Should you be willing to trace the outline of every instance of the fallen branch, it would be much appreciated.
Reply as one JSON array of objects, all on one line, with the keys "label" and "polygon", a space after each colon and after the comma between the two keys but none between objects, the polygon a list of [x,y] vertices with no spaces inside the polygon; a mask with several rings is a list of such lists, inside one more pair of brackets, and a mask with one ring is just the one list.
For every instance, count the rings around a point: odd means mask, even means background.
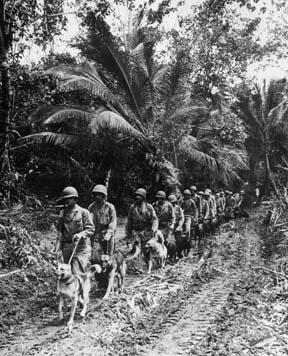
[{"label": "fallen branch", "polygon": [[23,271],[19,269],[12,271],[5,274],[0,275],[0,278],[3,278],[13,274],[20,273],[24,272]]},{"label": "fallen branch", "polygon": [[286,278],[288,278],[288,275],[287,275],[283,273],[279,272],[263,267],[253,267],[251,268],[255,270],[257,269],[261,269],[268,272],[278,275],[282,276]]}]

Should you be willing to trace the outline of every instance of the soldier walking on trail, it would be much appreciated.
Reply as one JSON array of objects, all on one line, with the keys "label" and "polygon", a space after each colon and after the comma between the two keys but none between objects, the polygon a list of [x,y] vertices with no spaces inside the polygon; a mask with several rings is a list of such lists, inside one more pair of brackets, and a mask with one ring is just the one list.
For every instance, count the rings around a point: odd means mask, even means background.
[{"label": "soldier walking on trail", "polygon": [[199,195],[202,196],[201,203],[201,213],[199,221],[199,223],[200,237],[204,237],[209,231],[209,222],[210,212],[209,203],[208,201],[210,196],[208,192],[202,193],[204,192],[199,192]]},{"label": "soldier walking on trail", "polygon": [[174,235],[175,236],[177,253],[178,258],[182,258],[182,236],[184,220],[184,214],[182,209],[177,203],[177,199],[175,195],[171,194],[170,196],[169,194],[168,200],[172,205],[174,210],[175,216]]},{"label": "soldier walking on trail", "polygon": [[224,203],[220,192],[218,192],[215,194],[216,206],[216,210],[217,218],[220,224],[222,221],[224,213]]},{"label": "soldier walking on trail", "polygon": [[190,241],[191,237],[191,230],[192,224],[194,225],[198,223],[198,210],[194,201],[191,197],[191,193],[190,190],[186,189],[183,193],[183,199],[181,203],[181,206],[183,210],[184,216],[184,227],[183,232],[187,237]]},{"label": "soldier walking on trail", "polygon": [[226,191],[226,196],[225,213],[225,219],[228,220],[233,219],[233,207],[234,201],[232,197],[232,192],[228,191]]},{"label": "soldier walking on trail", "polygon": [[243,205],[244,195],[245,194],[244,190],[241,190],[239,194],[235,195],[234,194],[235,206],[234,211],[235,217],[243,217],[248,218],[249,216],[249,214],[243,209]]},{"label": "soldier walking on trail", "polygon": [[91,244],[90,240],[94,233],[94,226],[89,211],[81,207],[77,204],[78,194],[77,190],[72,187],[66,187],[63,191],[61,199],[64,204],[64,208],[60,213],[57,229],[58,229],[58,239],[54,250],[57,252],[61,251],[64,259],[64,263],[68,263],[75,248],[76,249],[71,262],[72,272],[74,274],[85,273],[91,254]]},{"label": "soldier walking on trail", "polygon": [[94,199],[94,202],[89,206],[88,210],[90,211],[95,228],[95,234],[91,240],[92,246],[92,259],[100,258],[97,243],[99,243],[101,248],[102,253],[111,256],[113,255],[115,247],[115,235],[117,223],[117,219],[116,212],[114,205],[108,202],[107,201],[107,188],[103,185],[96,185],[92,191]]},{"label": "soldier walking on trail", "polygon": [[220,199],[221,199],[220,203],[222,212],[222,216],[224,215],[226,206],[226,200],[225,193],[222,188],[220,191]]},{"label": "soldier walking on trail", "polygon": [[175,224],[175,213],[172,204],[166,200],[166,193],[163,191],[158,191],[155,196],[156,200],[156,201],[153,205],[156,214],[158,219],[158,227],[161,231],[163,234],[165,242],[170,236],[174,228]]},{"label": "soldier walking on trail", "polygon": [[158,219],[152,205],[146,202],[146,196],[147,194],[145,189],[141,188],[135,192],[135,203],[130,207],[128,215],[128,220],[126,228],[126,234],[128,241],[131,240],[135,241],[141,246],[141,250],[144,251],[144,247],[150,238],[151,239],[158,230]]},{"label": "soldier walking on trail", "polygon": [[191,197],[194,201],[198,210],[198,215],[202,214],[201,213],[201,198],[197,193],[197,187],[195,186],[191,186],[190,189],[191,193]]}]

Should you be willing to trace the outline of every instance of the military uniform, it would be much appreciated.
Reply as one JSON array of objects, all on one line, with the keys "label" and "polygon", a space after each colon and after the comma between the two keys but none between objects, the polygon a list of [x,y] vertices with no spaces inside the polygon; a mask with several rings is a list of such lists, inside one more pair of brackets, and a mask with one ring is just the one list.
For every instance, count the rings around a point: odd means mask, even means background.
[{"label": "military uniform", "polygon": [[234,202],[233,198],[229,195],[226,197],[225,214],[226,219],[233,219],[233,208]]},{"label": "military uniform", "polygon": [[194,201],[192,198],[188,198],[190,199],[183,199],[181,203],[181,206],[183,210],[184,216],[184,232],[188,238],[190,238],[190,234],[192,222],[192,219],[198,220],[198,210]]},{"label": "military uniform", "polygon": [[94,233],[94,226],[90,214],[88,210],[81,207],[76,203],[71,211],[62,210],[59,216],[58,227],[60,247],[63,255],[64,263],[68,263],[74,248],[73,237],[76,233],[81,238],[78,244],[73,258],[71,262],[72,270],[74,274],[84,273],[89,262],[91,251],[91,244],[90,240]]},{"label": "military uniform", "polygon": [[202,235],[207,233],[209,229],[209,220],[210,212],[209,203],[207,199],[202,198],[201,203],[201,213],[200,217],[199,226],[200,235],[202,236]]},{"label": "military uniform", "polygon": [[164,201],[162,205],[158,202],[154,203],[153,205],[156,215],[158,219],[158,227],[161,231],[163,234],[165,242],[169,237],[172,230],[173,231],[175,224],[175,214],[174,209],[171,203],[167,201]]},{"label": "military uniform", "polygon": [[182,238],[184,219],[184,214],[182,208],[178,205],[177,204],[173,206],[175,214],[175,222],[176,220],[174,227],[174,234],[176,242],[177,254],[180,259],[183,256],[181,255],[182,249]]},{"label": "military uniform", "polygon": [[137,240],[141,245],[142,250],[145,245],[148,241],[148,240],[152,238],[154,233],[158,230],[158,219],[153,207],[151,204],[144,202],[140,205],[134,204],[130,207],[128,214],[128,220],[126,228],[126,232],[128,239]]},{"label": "military uniform", "polygon": [[[95,228],[95,233],[92,239],[93,258],[97,258],[98,251],[95,251],[98,247],[96,243],[97,241],[99,243],[102,251],[102,253],[112,256],[114,252],[115,244],[115,235],[117,223],[117,219],[116,212],[114,205],[110,203],[105,201],[103,205],[100,206],[95,202],[90,205],[88,209],[90,211]],[[110,236],[109,240],[105,240],[106,235]]]},{"label": "military uniform", "polygon": [[191,195],[191,197],[195,203],[198,210],[198,215],[202,214],[201,213],[201,197],[197,194],[193,194],[195,195]]}]

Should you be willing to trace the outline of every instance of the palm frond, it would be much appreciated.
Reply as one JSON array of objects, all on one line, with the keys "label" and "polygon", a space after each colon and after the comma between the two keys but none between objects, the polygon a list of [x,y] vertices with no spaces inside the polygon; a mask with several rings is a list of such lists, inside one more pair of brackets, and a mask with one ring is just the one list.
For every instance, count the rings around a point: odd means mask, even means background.
[{"label": "palm frond", "polygon": [[238,149],[234,147],[230,146],[224,146],[219,149],[219,157],[222,158],[227,162],[235,169],[244,170],[248,171],[249,169],[248,164],[247,166],[248,157],[247,153],[242,149]]},{"label": "palm frond", "polygon": [[95,97],[99,97],[104,100],[107,101],[113,105],[117,105],[120,103],[117,99],[103,82],[96,68],[95,64],[83,64],[79,66],[75,67],[71,67],[60,64],[59,66],[49,69],[48,72],[60,76],[62,80],[61,84],[61,88],[66,91],[81,91],[88,92]]},{"label": "palm frond", "polygon": [[202,147],[203,143],[196,138],[191,136],[185,136],[182,140],[179,145],[179,150],[190,160],[197,163],[201,166],[205,167],[216,179],[221,180],[226,183],[229,183],[241,180],[237,174],[227,162],[212,155],[202,151]]},{"label": "palm frond", "polygon": [[[39,132],[41,133],[31,134],[23,137],[17,141],[18,146],[22,146],[21,147],[25,146],[41,144],[45,144],[56,147],[66,148],[70,148],[74,145],[79,142],[79,136],[65,134],[50,132]],[[17,149],[17,146],[14,148]]]},{"label": "palm frond", "polygon": [[94,114],[90,123],[89,126],[90,129],[93,134],[97,134],[100,128],[107,129],[115,130],[124,134],[126,134],[143,140],[145,137],[141,132],[137,130],[131,125],[120,115],[114,112],[106,110],[100,110]]},{"label": "palm frond", "polygon": [[84,110],[72,108],[64,107],[57,107],[56,105],[55,109],[59,108],[57,109],[59,110],[55,112],[47,118],[45,119],[44,124],[44,125],[48,126],[52,124],[60,124],[64,122],[71,121],[78,121],[87,122],[89,123],[91,121],[92,113]]}]

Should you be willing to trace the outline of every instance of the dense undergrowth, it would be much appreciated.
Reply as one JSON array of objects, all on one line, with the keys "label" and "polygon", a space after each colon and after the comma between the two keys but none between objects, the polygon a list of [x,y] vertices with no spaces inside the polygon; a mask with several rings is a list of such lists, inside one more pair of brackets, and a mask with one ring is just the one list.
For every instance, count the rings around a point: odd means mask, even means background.
[{"label": "dense undergrowth", "polygon": [[0,225],[0,266],[1,270],[0,281],[0,330],[7,330],[14,325],[19,323],[26,318],[35,315],[41,308],[50,307],[55,305],[55,288],[56,282],[55,265],[56,261],[54,256],[40,247],[40,241],[30,235],[27,230],[18,225],[8,226]]}]

